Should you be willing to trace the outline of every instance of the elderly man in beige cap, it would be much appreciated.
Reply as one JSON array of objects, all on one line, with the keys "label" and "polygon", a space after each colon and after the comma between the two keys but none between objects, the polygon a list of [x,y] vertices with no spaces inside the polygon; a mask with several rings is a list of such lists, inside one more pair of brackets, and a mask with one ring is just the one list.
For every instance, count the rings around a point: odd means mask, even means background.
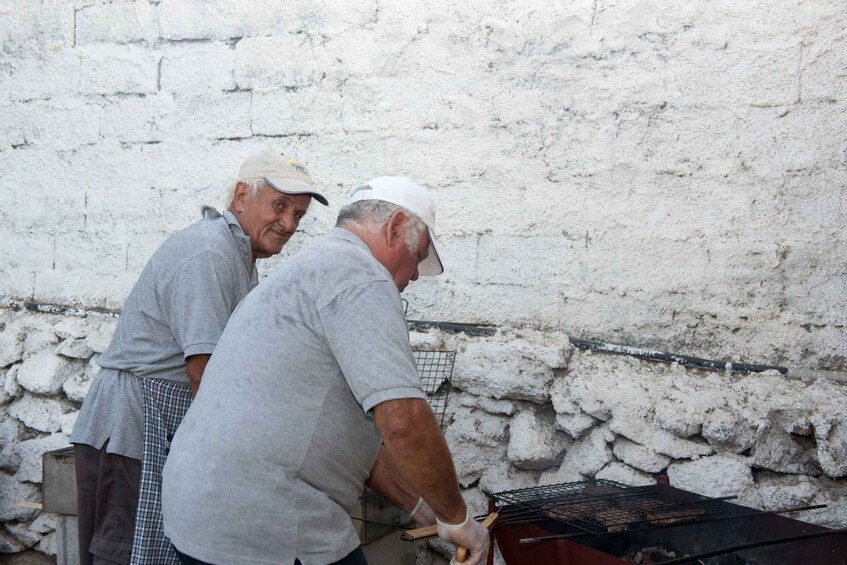
[{"label": "elderly man in beige cap", "polygon": [[328,200],[316,190],[305,164],[273,147],[246,158],[227,197],[228,209],[221,213],[210,207],[201,208],[202,220],[171,235],[150,259],[127,298],[110,345],[97,361],[102,368],[88,392],[70,439],[75,445],[78,494],[80,557],[83,564],[102,563],[166,565],[179,562],[161,527],[160,477],[170,441],[200,385],[204,370],[232,312],[258,281],[255,260],[276,255],[295,232],[313,198],[326,205]]},{"label": "elderly man in beige cap", "polygon": [[367,562],[349,515],[366,483],[412,515],[422,525],[436,523],[440,537],[471,552],[467,564],[483,564],[488,548],[488,534],[467,512],[446,442],[420,387],[399,293],[421,275],[437,275],[443,271],[435,236],[435,204],[428,190],[403,177],[380,177],[358,188],[339,214],[335,229],[286,261],[247,297],[231,318],[205,373],[203,388],[175,435],[163,474],[162,497],[165,529],[185,564],[252,565],[257,563],[362,565]]}]

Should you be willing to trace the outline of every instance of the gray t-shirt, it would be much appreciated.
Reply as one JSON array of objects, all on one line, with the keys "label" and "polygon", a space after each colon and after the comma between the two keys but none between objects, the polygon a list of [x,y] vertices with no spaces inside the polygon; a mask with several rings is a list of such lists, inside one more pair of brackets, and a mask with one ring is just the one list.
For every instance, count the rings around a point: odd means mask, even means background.
[{"label": "gray t-shirt", "polygon": [[229,317],[240,301],[258,281],[249,241],[233,214],[227,211],[222,214],[209,207],[202,207],[202,220],[171,235],[149,260],[126,300],[110,345],[97,361],[102,368],[87,395],[70,439],[71,443],[83,443],[99,449],[109,439],[107,451],[138,459],[142,457],[143,408],[141,390],[136,377],[161,379],[188,386],[185,359],[191,355],[212,353]]},{"label": "gray t-shirt", "polygon": [[165,532],[179,550],[202,561],[227,564],[292,563],[298,558],[306,565],[331,563],[344,557],[360,544],[350,517],[382,441],[370,412],[378,403],[399,398],[422,398],[398,289],[388,271],[376,261],[367,246],[349,230],[337,229],[286,261],[242,302],[230,320],[204,374],[203,386],[174,437],[163,475],[163,515]]}]

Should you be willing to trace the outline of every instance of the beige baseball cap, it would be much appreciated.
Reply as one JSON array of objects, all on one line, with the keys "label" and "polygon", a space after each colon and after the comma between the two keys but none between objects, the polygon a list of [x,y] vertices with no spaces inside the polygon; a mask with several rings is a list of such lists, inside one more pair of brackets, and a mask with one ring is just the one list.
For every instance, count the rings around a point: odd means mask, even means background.
[{"label": "beige baseball cap", "polygon": [[306,165],[297,159],[286,156],[282,150],[276,147],[269,147],[248,157],[241,166],[238,175],[238,179],[249,178],[263,178],[272,187],[282,193],[294,195],[306,194],[311,196],[323,205],[328,205],[328,200],[320,193],[316,191]]},{"label": "beige baseball cap", "polygon": [[444,269],[436,248],[435,225],[435,202],[428,190],[405,177],[379,177],[369,181],[355,190],[351,196],[350,203],[362,200],[379,200],[392,203],[402,207],[419,217],[424,223],[428,229],[430,243],[428,255],[419,265],[419,276],[432,276],[442,274]]}]

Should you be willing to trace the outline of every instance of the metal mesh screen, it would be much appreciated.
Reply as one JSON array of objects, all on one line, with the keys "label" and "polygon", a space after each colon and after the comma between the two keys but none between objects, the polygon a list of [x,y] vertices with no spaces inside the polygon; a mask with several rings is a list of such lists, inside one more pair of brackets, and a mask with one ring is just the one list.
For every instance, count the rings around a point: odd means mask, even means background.
[{"label": "metal mesh screen", "polygon": [[513,510],[504,512],[504,520],[516,519],[525,520],[533,515],[542,516],[570,524],[588,532],[596,533],[628,530],[634,527],[654,526],[699,520],[722,512],[705,497],[693,500],[681,498],[670,493],[659,491],[656,486],[630,487],[610,480],[594,480],[581,482],[541,486],[498,493],[492,496],[502,505],[513,505]]},{"label": "metal mesh screen", "polygon": [[434,414],[439,425],[443,428],[443,424],[452,373],[455,360],[456,351],[413,350],[417,369],[421,382],[421,387]]}]

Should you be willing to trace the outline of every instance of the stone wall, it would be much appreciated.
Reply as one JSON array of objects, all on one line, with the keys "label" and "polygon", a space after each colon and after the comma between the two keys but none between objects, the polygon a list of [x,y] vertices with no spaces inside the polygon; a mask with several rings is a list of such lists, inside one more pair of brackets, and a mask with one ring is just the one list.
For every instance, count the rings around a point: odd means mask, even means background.
[{"label": "stone wall", "polygon": [[[775,372],[746,376],[694,370],[683,367],[573,349],[565,332],[501,328],[494,335],[478,336],[434,330],[411,333],[414,348],[457,352],[445,418],[445,431],[465,494],[475,512],[484,513],[488,494],[510,489],[596,478],[609,479],[632,485],[652,484],[663,474],[673,486],[715,497],[738,496],[737,503],[764,510],[826,503],[828,508],[794,514],[795,518],[832,527],[847,526],[847,386],[826,380],[806,381],[788,379]],[[55,553],[54,515],[15,506],[17,502],[41,502],[41,454],[66,446],[79,407],[95,374],[97,355],[107,347],[116,319],[92,314],[86,318],[19,311],[0,309],[0,466],[0,553],[16,552],[31,547],[48,554]],[[433,544],[435,553],[420,559],[438,559],[439,544]]]}]

